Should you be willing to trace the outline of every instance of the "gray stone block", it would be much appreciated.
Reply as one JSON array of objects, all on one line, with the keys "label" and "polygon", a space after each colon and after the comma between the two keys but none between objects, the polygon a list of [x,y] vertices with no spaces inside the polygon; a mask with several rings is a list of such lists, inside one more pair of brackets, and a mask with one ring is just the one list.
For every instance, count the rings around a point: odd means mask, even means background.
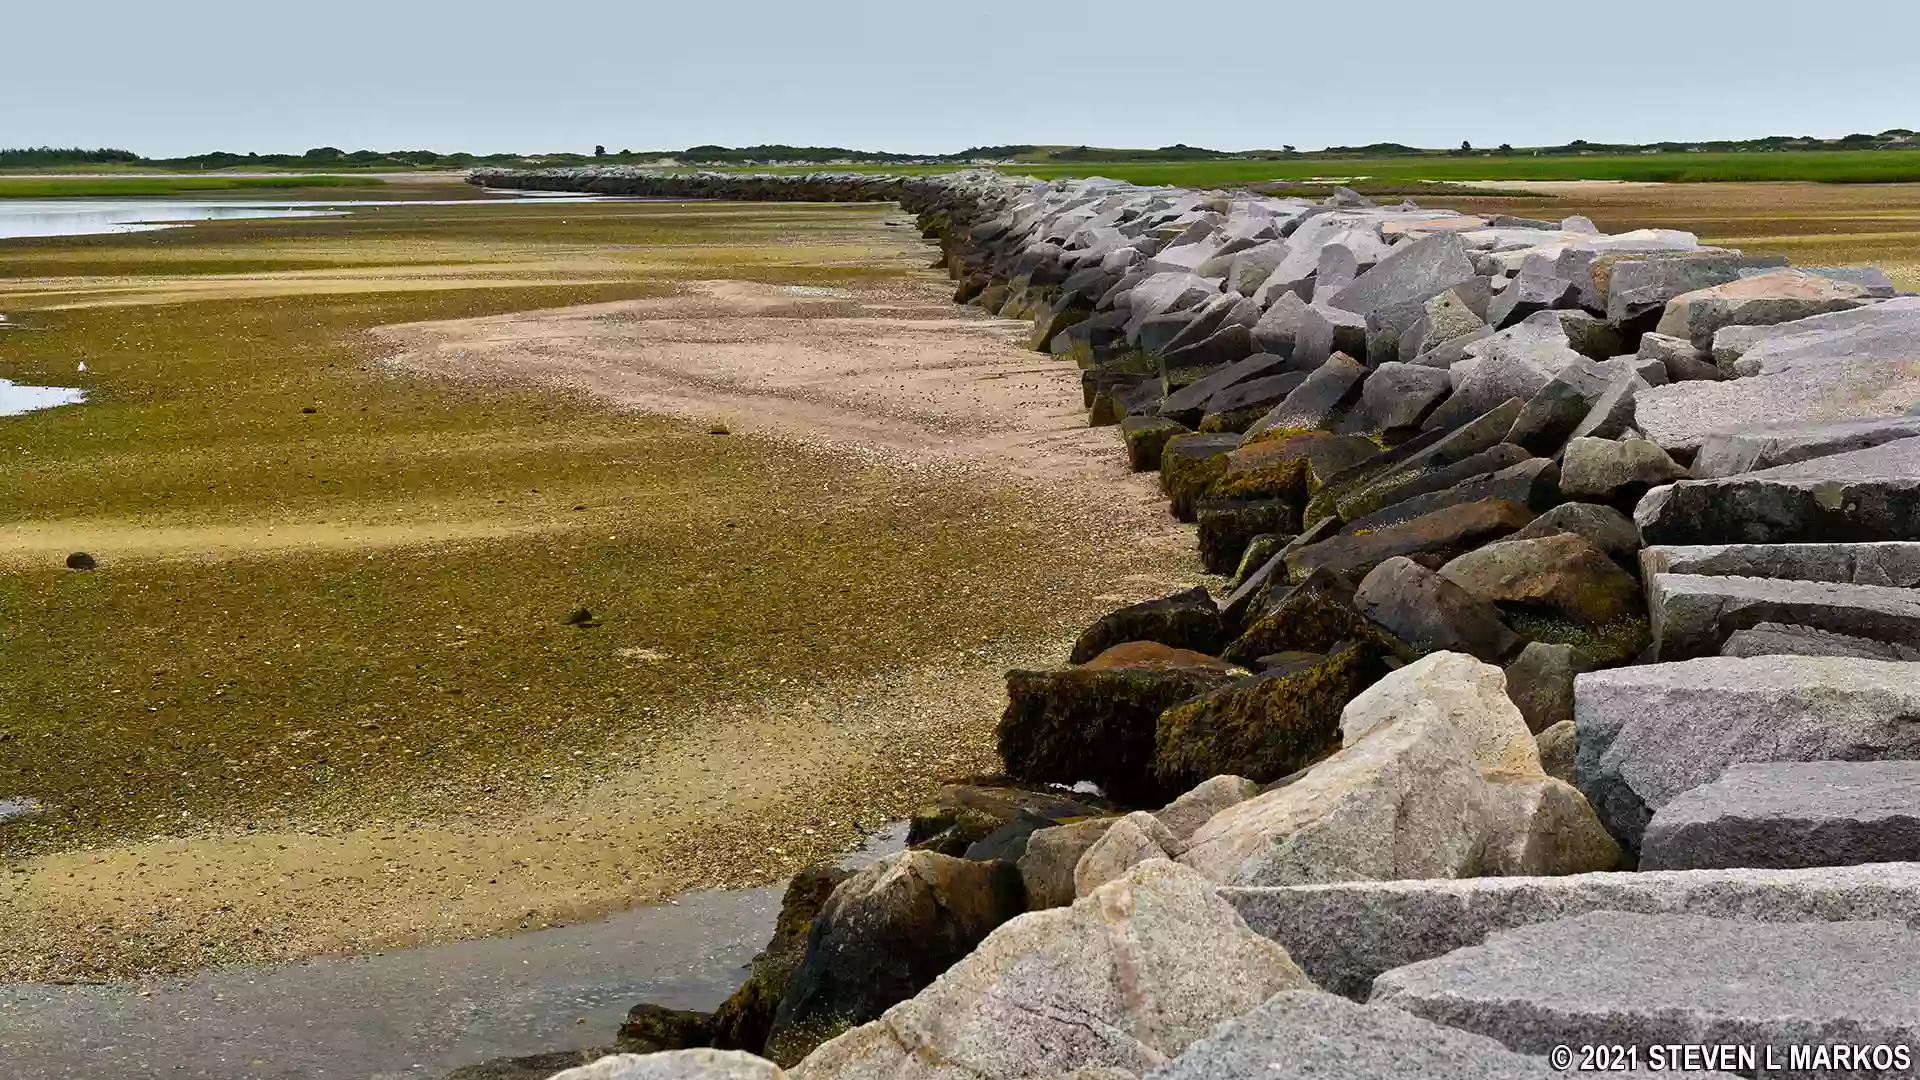
[{"label": "gray stone block", "polygon": [[[1920,933],[1897,923],[1767,924],[1689,916],[1601,912],[1494,934],[1482,945],[1385,973],[1376,980],[1370,1002],[1398,1007],[1434,1021],[1493,1037],[1517,1052],[1544,1054],[1561,1045],[1622,1044],[1639,1049],[1638,1061],[1652,1066],[1665,1046],[1752,1046],[1767,1057],[1743,1064],[1742,1071],[1805,1077],[1912,1075],[1914,1048],[1920,1047],[1920,993],[1915,993],[1913,972],[1920,967]],[[1766,1061],[1788,1063],[1791,1047],[1833,1043],[1900,1046],[1903,1059],[1887,1069],[1768,1068]]]},{"label": "gray stone block", "polygon": [[1396,245],[1388,255],[1349,284],[1325,298],[1331,306],[1363,314],[1390,303],[1424,300],[1476,276],[1465,244],[1457,235],[1441,233]]},{"label": "gray stone block", "polygon": [[1810,460],[1727,478],[1683,481],[1648,492],[1635,509],[1635,518],[1648,545],[1739,543],[1759,544],[1905,541],[1920,538],[1920,438],[1911,438],[1859,451]]},{"label": "gray stone block", "polygon": [[1710,381],[1687,381],[1641,390],[1635,398],[1633,425],[1672,452],[1697,452],[1711,434],[1740,432],[1772,425],[1812,425],[1898,416],[1920,402],[1920,363],[1865,359],[1843,356],[1760,377]]},{"label": "gray stone block", "polygon": [[1920,929],[1920,862],[1884,865],[1787,870],[1761,869],[1590,873],[1557,877],[1510,877],[1363,882],[1277,887],[1224,887],[1221,894],[1254,930],[1278,942],[1320,988],[1350,997],[1365,998],[1375,978],[1383,972],[1480,944],[1491,933],[1597,911],[1679,914],[1787,923],[1886,919]]},{"label": "gray stone block", "polygon": [[1882,586],[1780,579],[1660,573],[1647,578],[1647,601],[1656,658],[1668,661],[1715,655],[1733,633],[1765,623],[1785,623],[1885,642],[1894,645],[1920,649],[1920,591]]},{"label": "gray stone block", "polygon": [[1920,418],[1900,416],[1824,423],[1785,425],[1765,425],[1733,431],[1708,433],[1691,467],[1692,476],[1701,479],[1723,478],[1792,463],[1870,448],[1903,439],[1920,437]]},{"label": "gray stone block", "polygon": [[1717,778],[1729,765],[1746,762],[1848,760],[1912,760],[1920,757],[1920,664],[1853,659],[1778,655],[1752,658],[1713,657],[1580,674],[1575,679],[1576,782],[1614,836],[1635,850],[1650,817],[1682,793]]},{"label": "gray stone block", "polygon": [[1683,870],[1740,867],[1795,868],[1920,861],[1920,761],[1784,762],[1732,765],[1717,780],[1683,793],[1655,814],[1642,839],[1642,870]]},{"label": "gray stone block", "polygon": [[1644,548],[1639,559],[1645,577],[1665,573],[1776,578],[1912,588],[1920,587],[1920,542],[1896,541],[1858,544],[1824,543],[1752,545],[1667,545]]},{"label": "gray stone block", "polygon": [[[1429,1022],[1401,1009],[1361,1005],[1333,995],[1308,991],[1283,991],[1252,1011],[1225,1024],[1170,1063],[1148,1074],[1148,1080],[1326,1080],[1334,1077],[1379,1080],[1548,1080],[1567,1075],[1543,1058],[1515,1053],[1493,1039]],[[1639,1071],[1625,1075],[1653,1076]]]},{"label": "gray stone block", "polygon": [[1920,660],[1920,650],[1905,649],[1883,642],[1789,624],[1763,623],[1731,634],[1721,648],[1720,656],[1751,657],[1773,655],[1830,656],[1892,661]]}]

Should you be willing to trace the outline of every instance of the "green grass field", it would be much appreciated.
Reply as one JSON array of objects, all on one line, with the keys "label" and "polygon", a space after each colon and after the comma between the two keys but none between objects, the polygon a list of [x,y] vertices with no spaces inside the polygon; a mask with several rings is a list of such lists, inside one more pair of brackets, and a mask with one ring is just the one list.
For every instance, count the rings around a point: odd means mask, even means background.
[{"label": "green grass field", "polygon": [[[1337,178],[1363,178],[1385,182],[1542,180],[1615,180],[1677,183],[1799,181],[1838,183],[1920,182],[1920,150],[1810,151],[1527,156],[1523,155],[1453,156],[1440,154],[1387,158],[1120,162],[1020,163],[1007,165],[1006,170],[1050,179],[1066,176],[1105,176],[1143,185],[1220,186]],[[923,174],[956,171],[960,166],[874,166],[850,167],[850,171]],[[760,171],[809,172],[820,167],[794,167]]]},{"label": "green grass field", "polygon": [[330,188],[374,188],[384,186],[384,181],[376,177],[302,174],[266,177],[250,176],[105,174],[84,177],[0,176],[0,198],[115,197],[147,197],[219,192]]}]

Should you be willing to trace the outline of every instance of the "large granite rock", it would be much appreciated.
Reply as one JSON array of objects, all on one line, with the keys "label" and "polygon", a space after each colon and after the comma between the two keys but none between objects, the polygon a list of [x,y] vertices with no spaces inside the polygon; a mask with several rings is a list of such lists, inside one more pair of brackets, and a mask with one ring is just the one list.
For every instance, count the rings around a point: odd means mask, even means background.
[{"label": "large granite rock", "polygon": [[1773,655],[1830,656],[1880,660],[1920,660],[1920,649],[1905,648],[1878,641],[1789,624],[1764,622],[1731,634],[1721,647],[1719,656],[1750,657]]},{"label": "large granite rock", "polygon": [[1900,541],[1920,538],[1920,437],[1723,479],[1683,481],[1650,491],[1635,509],[1635,517],[1647,544],[1805,543]]},{"label": "large granite rock", "polygon": [[1616,440],[1592,438],[1575,438],[1566,444],[1561,462],[1560,489],[1567,498],[1631,508],[1652,488],[1689,477],[1688,471],[1680,466],[1658,445],[1648,440],[1635,438]]},{"label": "large granite rock", "polygon": [[[1913,994],[1912,970],[1920,961],[1920,933],[1893,922],[1766,924],[1692,916],[1597,912],[1493,934],[1483,944],[1384,973],[1375,980],[1370,1002],[1398,1007],[1431,1020],[1493,1037],[1519,1053],[1544,1054],[1561,1045],[1627,1045],[1649,1064],[1689,1065],[1682,1047],[1757,1047],[1755,1059],[1738,1066],[1750,1074],[1768,1060],[1787,1064],[1794,1052],[1816,1045],[1887,1046],[1887,1058],[1868,1070],[1841,1069],[1851,1075],[1911,1075],[1913,1047],[1920,1046],[1920,995]],[[1802,1067],[1786,1075],[1834,1075],[1832,1068]]]},{"label": "large granite rock", "polygon": [[[987,847],[1001,849],[1021,843],[1033,830],[1106,812],[1099,807],[1056,790],[1043,791],[981,778],[975,782],[943,785],[927,803],[915,809],[909,819],[907,846],[957,857],[979,858]],[[1143,643],[1149,648],[1173,653],[1162,646]],[[987,857],[1017,858],[1017,854],[1004,856],[996,854]]]},{"label": "large granite rock", "polygon": [[[1149,1080],[1327,1080],[1335,1077],[1374,1080],[1549,1080],[1566,1074],[1541,1057],[1513,1053],[1495,1040],[1433,1023],[1399,1009],[1361,1005],[1331,994],[1285,990],[1250,1012],[1228,1022],[1166,1066],[1150,1074]],[[1650,1076],[1655,1074],[1636,1072],[1625,1075]]]},{"label": "large granite rock", "polygon": [[1273,353],[1257,353],[1188,384],[1169,394],[1160,409],[1160,414],[1191,427],[1199,422],[1209,401],[1220,393],[1240,384],[1263,378],[1287,373],[1291,370],[1289,357]]},{"label": "large granite rock", "polygon": [[1388,362],[1379,365],[1366,379],[1362,389],[1360,410],[1374,430],[1387,431],[1418,426],[1428,413],[1451,393],[1451,380],[1445,370],[1410,363]]},{"label": "large granite rock", "polygon": [[1366,336],[1365,315],[1347,310],[1330,307],[1321,303],[1305,305],[1300,313],[1293,346],[1293,356],[1302,364],[1317,366],[1336,354],[1364,355]]},{"label": "large granite rock", "polygon": [[1729,325],[1773,325],[1827,313],[1854,309],[1867,304],[1868,288],[1795,269],[1779,269],[1683,294],[1667,302],[1656,332],[1689,340],[1697,349],[1711,349],[1715,332]]},{"label": "large granite rock", "polygon": [[1883,542],[1858,544],[1830,543],[1743,545],[1660,546],[1645,548],[1640,557],[1643,577],[1664,573],[1774,578],[1914,588],[1920,587],[1920,542]]},{"label": "large granite rock", "polygon": [[1327,430],[1350,398],[1356,393],[1367,373],[1365,366],[1343,352],[1335,352],[1282,400],[1246,430],[1250,437],[1266,432]]},{"label": "large granite rock", "polygon": [[1761,658],[1714,657],[1588,673],[1576,677],[1577,783],[1613,834],[1634,850],[1652,815],[1687,790],[1715,780],[1729,765],[1745,762],[1848,760],[1907,760],[1920,758],[1920,727],[1910,719],[1920,712],[1920,665],[1851,659],[1773,656]]},{"label": "large granite rock", "polygon": [[1182,848],[1196,831],[1218,813],[1258,794],[1261,785],[1242,777],[1221,774],[1211,778],[1178,797],[1154,814]]},{"label": "large granite rock", "polygon": [[[1614,256],[1595,261],[1593,280],[1605,299],[1605,317],[1620,326],[1659,316],[1669,301],[1686,293],[1736,280],[1743,264],[1736,252],[1710,251],[1660,255],[1656,257]],[[1642,330],[1653,328],[1641,322]]]},{"label": "large granite rock", "polygon": [[1712,348],[1724,374],[1739,378],[1826,366],[1841,360],[1858,361],[1884,370],[1910,368],[1920,353],[1920,297],[1904,297],[1851,311],[1820,315],[1775,326],[1741,336],[1734,327],[1716,333]]},{"label": "large granite rock", "polygon": [[[1567,645],[1530,642],[1505,669],[1508,696],[1519,709],[1530,731],[1536,734],[1563,723],[1570,724],[1573,718],[1574,697],[1573,693],[1574,677],[1588,668],[1577,650]],[[1549,768],[1548,775],[1559,775]]]},{"label": "large granite rock", "polygon": [[1161,487],[1170,500],[1170,507],[1175,517],[1184,522],[1194,522],[1197,513],[1196,502],[1225,470],[1228,453],[1239,447],[1241,436],[1231,433],[1175,435],[1164,443],[1160,460]]},{"label": "large granite rock", "polygon": [[1681,794],[1655,813],[1642,839],[1641,869],[1678,870],[1748,867],[1794,868],[1920,861],[1920,761],[1879,761],[1875,762],[1782,762],[1732,765],[1716,780]]},{"label": "large granite rock", "polygon": [[1494,605],[1408,558],[1398,557],[1386,560],[1367,575],[1355,593],[1354,607],[1359,613],[1422,654],[1446,651],[1463,652],[1490,663],[1502,662],[1518,653],[1527,643],[1506,626]]},{"label": "large granite rock", "polygon": [[1480,944],[1490,933],[1597,911],[1693,915],[1771,923],[1809,923],[1856,920],[1890,920],[1920,929],[1920,862],[1890,865],[1794,870],[1722,870],[1597,873],[1552,877],[1486,877],[1452,880],[1363,881],[1275,888],[1227,887],[1220,891],[1255,930],[1278,941],[1317,984],[1332,992],[1363,999],[1380,973]]},{"label": "large granite rock", "polygon": [[1081,858],[1119,818],[1091,818],[1038,830],[1031,834],[1024,852],[1016,863],[1025,888],[1029,910],[1035,911],[1066,906],[1076,899],[1075,871]]},{"label": "large granite rock", "polygon": [[1720,381],[1689,381],[1638,390],[1633,401],[1632,420],[1634,427],[1672,453],[1691,456],[1715,433],[1738,433],[1771,425],[1806,426],[1895,417],[1920,404],[1920,356],[1904,360],[1863,359],[1843,352],[1818,362],[1809,362],[1771,374]]},{"label": "large granite rock", "polygon": [[1723,478],[1807,460],[1860,450],[1904,439],[1920,437],[1920,417],[1896,417],[1803,424],[1767,424],[1731,431],[1708,433],[1689,470],[1693,477],[1703,479]]},{"label": "large granite rock", "polygon": [[1508,697],[1503,670],[1456,651],[1431,654],[1384,677],[1347,704],[1338,722],[1342,745],[1351,746],[1373,730],[1400,718],[1429,709],[1454,728],[1471,761],[1481,769],[1507,773],[1539,773],[1540,765],[1534,740],[1521,712]]},{"label": "large granite rock", "polygon": [[1057,1076],[1077,1069],[1105,1067],[1143,1073],[1165,1064],[1227,1019],[1243,1014],[1281,990],[1313,988],[1279,946],[1249,930],[1206,879],[1171,863],[1156,861],[1143,864],[1067,908],[1032,913],[1007,923],[919,995],[822,1046],[794,1071],[795,1080],[1001,1080]]},{"label": "large granite rock", "polygon": [[1465,244],[1456,234],[1441,233],[1396,245],[1386,256],[1350,284],[1327,297],[1327,303],[1333,307],[1364,314],[1388,304],[1426,299],[1471,279],[1476,275]]},{"label": "large granite rock", "polygon": [[1155,859],[1168,859],[1180,846],[1179,842],[1154,815],[1137,810],[1113,822],[1082,855],[1075,865],[1073,876],[1075,898],[1083,897],[1123,875],[1134,866]]},{"label": "large granite rock", "polygon": [[1578,534],[1565,533],[1534,539],[1510,539],[1490,544],[1449,561],[1439,575],[1498,607],[1543,612],[1584,623],[1606,624],[1640,615],[1642,608],[1640,584],[1607,555]]},{"label": "large granite rock", "polygon": [[1490,497],[1440,508],[1416,517],[1376,527],[1358,523],[1327,540],[1294,550],[1285,557],[1290,575],[1297,578],[1322,569],[1352,575],[1365,575],[1390,560],[1414,555],[1439,564],[1491,541],[1505,537],[1532,521],[1535,514],[1523,505],[1504,498]]},{"label": "large granite rock", "polygon": [[1119,421],[1120,431],[1127,451],[1130,468],[1135,472],[1150,472],[1160,470],[1163,451],[1168,441],[1176,436],[1191,434],[1190,429],[1184,425],[1158,416],[1137,414],[1123,417]]},{"label": "large granite rock", "polygon": [[1071,664],[1084,664],[1115,645],[1133,641],[1155,641],[1169,646],[1210,654],[1220,648],[1223,628],[1217,606],[1205,589],[1197,587],[1167,596],[1123,607],[1099,619],[1076,639],[1068,660]]},{"label": "large granite rock", "polygon": [[1641,540],[1637,526],[1621,512],[1605,505],[1576,502],[1570,502],[1552,508],[1512,535],[1511,540],[1536,539],[1554,535],[1569,534],[1581,536],[1624,567],[1638,566]]},{"label": "large granite rock", "polygon": [[1839,583],[1659,573],[1648,578],[1647,595],[1656,657],[1665,661],[1715,655],[1731,634],[1764,623],[1784,623],[1920,649],[1920,592],[1911,589]]},{"label": "large granite rock", "polygon": [[804,954],[785,985],[763,1052],[773,1061],[790,1067],[823,1042],[852,1026],[874,1020],[890,1007],[913,996],[982,941],[995,927],[1027,910],[1020,874],[1012,863],[975,861],[910,850],[877,862],[838,885],[811,922]]},{"label": "large granite rock", "polygon": [[[1462,730],[1429,703],[1369,729],[1352,744],[1286,784],[1220,812],[1193,835],[1179,860],[1224,884],[1275,885],[1348,880],[1539,873],[1573,873],[1614,867],[1620,854],[1576,791],[1537,770],[1482,771]],[[1523,753],[1534,752],[1529,738]]]},{"label": "large granite rock", "polygon": [[765,948],[753,958],[747,980],[714,1013],[709,1026],[710,1038],[700,1044],[759,1053],[763,1050],[788,979],[800,963],[814,918],[838,885],[852,873],[826,864],[805,868],[787,882],[773,935]]},{"label": "large granite rock", "polygon": [[774,1063],[746,1052],[700,1048],[645,1054],[617,1054],[551,1075],[551,1080],[783,1080],[788,1075]]}]

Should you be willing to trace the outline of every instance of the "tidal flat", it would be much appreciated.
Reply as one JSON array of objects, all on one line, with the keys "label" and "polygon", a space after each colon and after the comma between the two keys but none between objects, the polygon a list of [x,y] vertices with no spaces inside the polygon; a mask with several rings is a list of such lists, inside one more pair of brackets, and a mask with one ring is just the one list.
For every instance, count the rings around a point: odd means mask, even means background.
[{"label": "tidal flat", "polygon": [[[98,978],[399,946],[546,925],[695,888],[769,883],[908,811],[942,779],[988,770],[1006,667],[1049,662],[1098,610],[1191,581],[1198,569],[1153,504],[1153,485],[1102,455],[1112,434],[1077,428],[1079,388],[1022,345],[1018,327],[952,310],[947,282],[896,208],[657,204],[370,207],[349,217],[203,224],[182,230],[0,244],[0,307],[21,328],[0,336],[0,373],[21,383],[83,387],[86,403],[0,420],[0,566],[0,796],[38,799],[41,812],[0,826],[0,915],[16,930],[0,947],[0,981]],[[1068,446],[1067,466],[1099,461],[1103,483],[1070,499],[1039,464],[1019,476],[943,444],[975,421],[966,386],[891,422],[924,438],[872,438],[790,422],[792,394],[691,380],[674,409],[649,412],[594,387],[499,366],[464,371],[446,349],[408,364],[384,326],[465,325],[586,304],[627,305],[616,325],[725,323],[738,376],[803,335],[817,354],[890,357],[900,384],[943,338],[964,342],[980,384],[1030,386],[1038,437]],[[97,571],[64,568],[74,550],[95,555]]]}]

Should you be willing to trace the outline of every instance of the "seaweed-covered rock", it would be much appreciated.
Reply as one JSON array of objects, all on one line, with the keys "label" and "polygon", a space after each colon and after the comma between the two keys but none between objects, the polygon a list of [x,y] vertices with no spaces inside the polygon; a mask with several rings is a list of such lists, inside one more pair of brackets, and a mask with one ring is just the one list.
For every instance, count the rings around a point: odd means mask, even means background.
[{"label": "seaweed-covered rock", "polygon": [[[697,1011],[673,1009],[650,1003],[643,1003],[630,1009],[618,1033],[617,1046],[622,1052],[643,1053],[688,1049],[714,1045],[716,1041],[715,1014]],[[774,988],[776,997],[770,1004],[766,1019],[771,1021],[771,1006],[777,1004],[777,995],[784,982]],[[758,1053],[757,1047],[747,1048]]]},{"label": "seaweed-covered rock", "polygon": [[1223,499],[1202,498],[1197,502],[1198,542],[1202,565],[1210,573],[1229,574],[1238,567],[1250,541],[1258,535],[1298,531],[1299,509],[1296,503],[1280,498]]},{"label": "seaweed-covered rock", "polygon": [[[711,1046],[759,1053],[764,1050],[775,1012],[789,977],[800,962],[814,917],[835,888],[852,873],[827,864],[805,868],[788,881],[771,940],[753,960],[747,981],[710,1017]],[[642,1048],[625,1045],[626,1028],[622,1028],[623,1049],[638,1052]],[[678,1047],[661,1045],[644,1048],[652,1050],[674,1049]]]},{"label": "seaweed-covered rock", "polygon": [[1172,437],[1163,446],[1160,469],[1162,489],[1169,497],[1173,514],[1181,521],[1193,522],[1196,514],[1195,503],[1225,471],[1228,454],[1239,447],[1241,437],[1234,433],[1181,435]]},{"label": "seaweed-covered rock", "polygon": [[1302,502],[1330,478],[1377,455],[1379,447],[1371,440],[1360,436],[1343,436],[1320,431],[1294,432],[1271,429],[1248,439],[1243,445],[1229,453],[1223,473],[1209,488],[1208,495],[1226,499],[1283,498]]},{"label": "seaweed-covered rock", "polygon": [[1338,747],[1341,709],[1384,671],[1380,648],[1370,639],[1341,646],[1323,658],[1280,674],[1257,675],[1170,708],[1160,717],[1153,766],[1154,776],[1164,790],[1188,789],[1215,775],[1232,774],[1265,784],[1304,768]]},{"label": "seaweed-covered rock", "polygon": [[1244,677],[1245,670],[1216,662],[1211,666],[1162,667],[1072,667],[1051,671],[1015,671],[1008,673],[1009,704],[996,732],[998,748],[1010,774],[1026,780],[1069,784],[1090,780],[1115,798],[1135,803],[1156,801],[1162,789],[1149,775],[1160,713],[1171,706]]},{"label": "seaweed-covered rock", "polygon": [[1263,656],[1290,651],[1325,653],[1343,642],[1364,641],[1374,636],[1374,627],[1353,608],[1355,588],[1351,580],[1333,571],[1316,570],[1266,607],[1260,607],[1238,638],[1220,654],[1232,663],[1251,664]]},{"label": "seaweed-covered rock", "polygon": [[1118,421],[1122,437],[1127,450],[1130,467],[1136,472],[1158,471],[1161,466],[1163,450],[1169,440],[1177,436],[1191,434],[1188,428],[1177,422],[1160,416],[1140,415],[1129,415]]},{"label": "seaweed-covered rock", "polygon": [[1168,646],[1211,654],[1220,647],[1223,629],[1218,608],[1206,589],[1197,587],[1167,596],[1123,607],[1097,620],[1076,639],[1068,659],[1071,664],[1085,664],[1115,645],[1135,641],[1154,641]]},{"label": "seaweed-covered rock", "polygon": [[1019,872],[1011,863],[966,861],[923,851],[907,851],[868,866],[837,886],[813,919],[803,956],[788,981],[774,1017],[764,1053],[775,1062],[790,1067],[822,1043],[849,1028],[876,1019],[890,1007],[917,994],[1003,922],[1025,912],[1026,900]]}]

